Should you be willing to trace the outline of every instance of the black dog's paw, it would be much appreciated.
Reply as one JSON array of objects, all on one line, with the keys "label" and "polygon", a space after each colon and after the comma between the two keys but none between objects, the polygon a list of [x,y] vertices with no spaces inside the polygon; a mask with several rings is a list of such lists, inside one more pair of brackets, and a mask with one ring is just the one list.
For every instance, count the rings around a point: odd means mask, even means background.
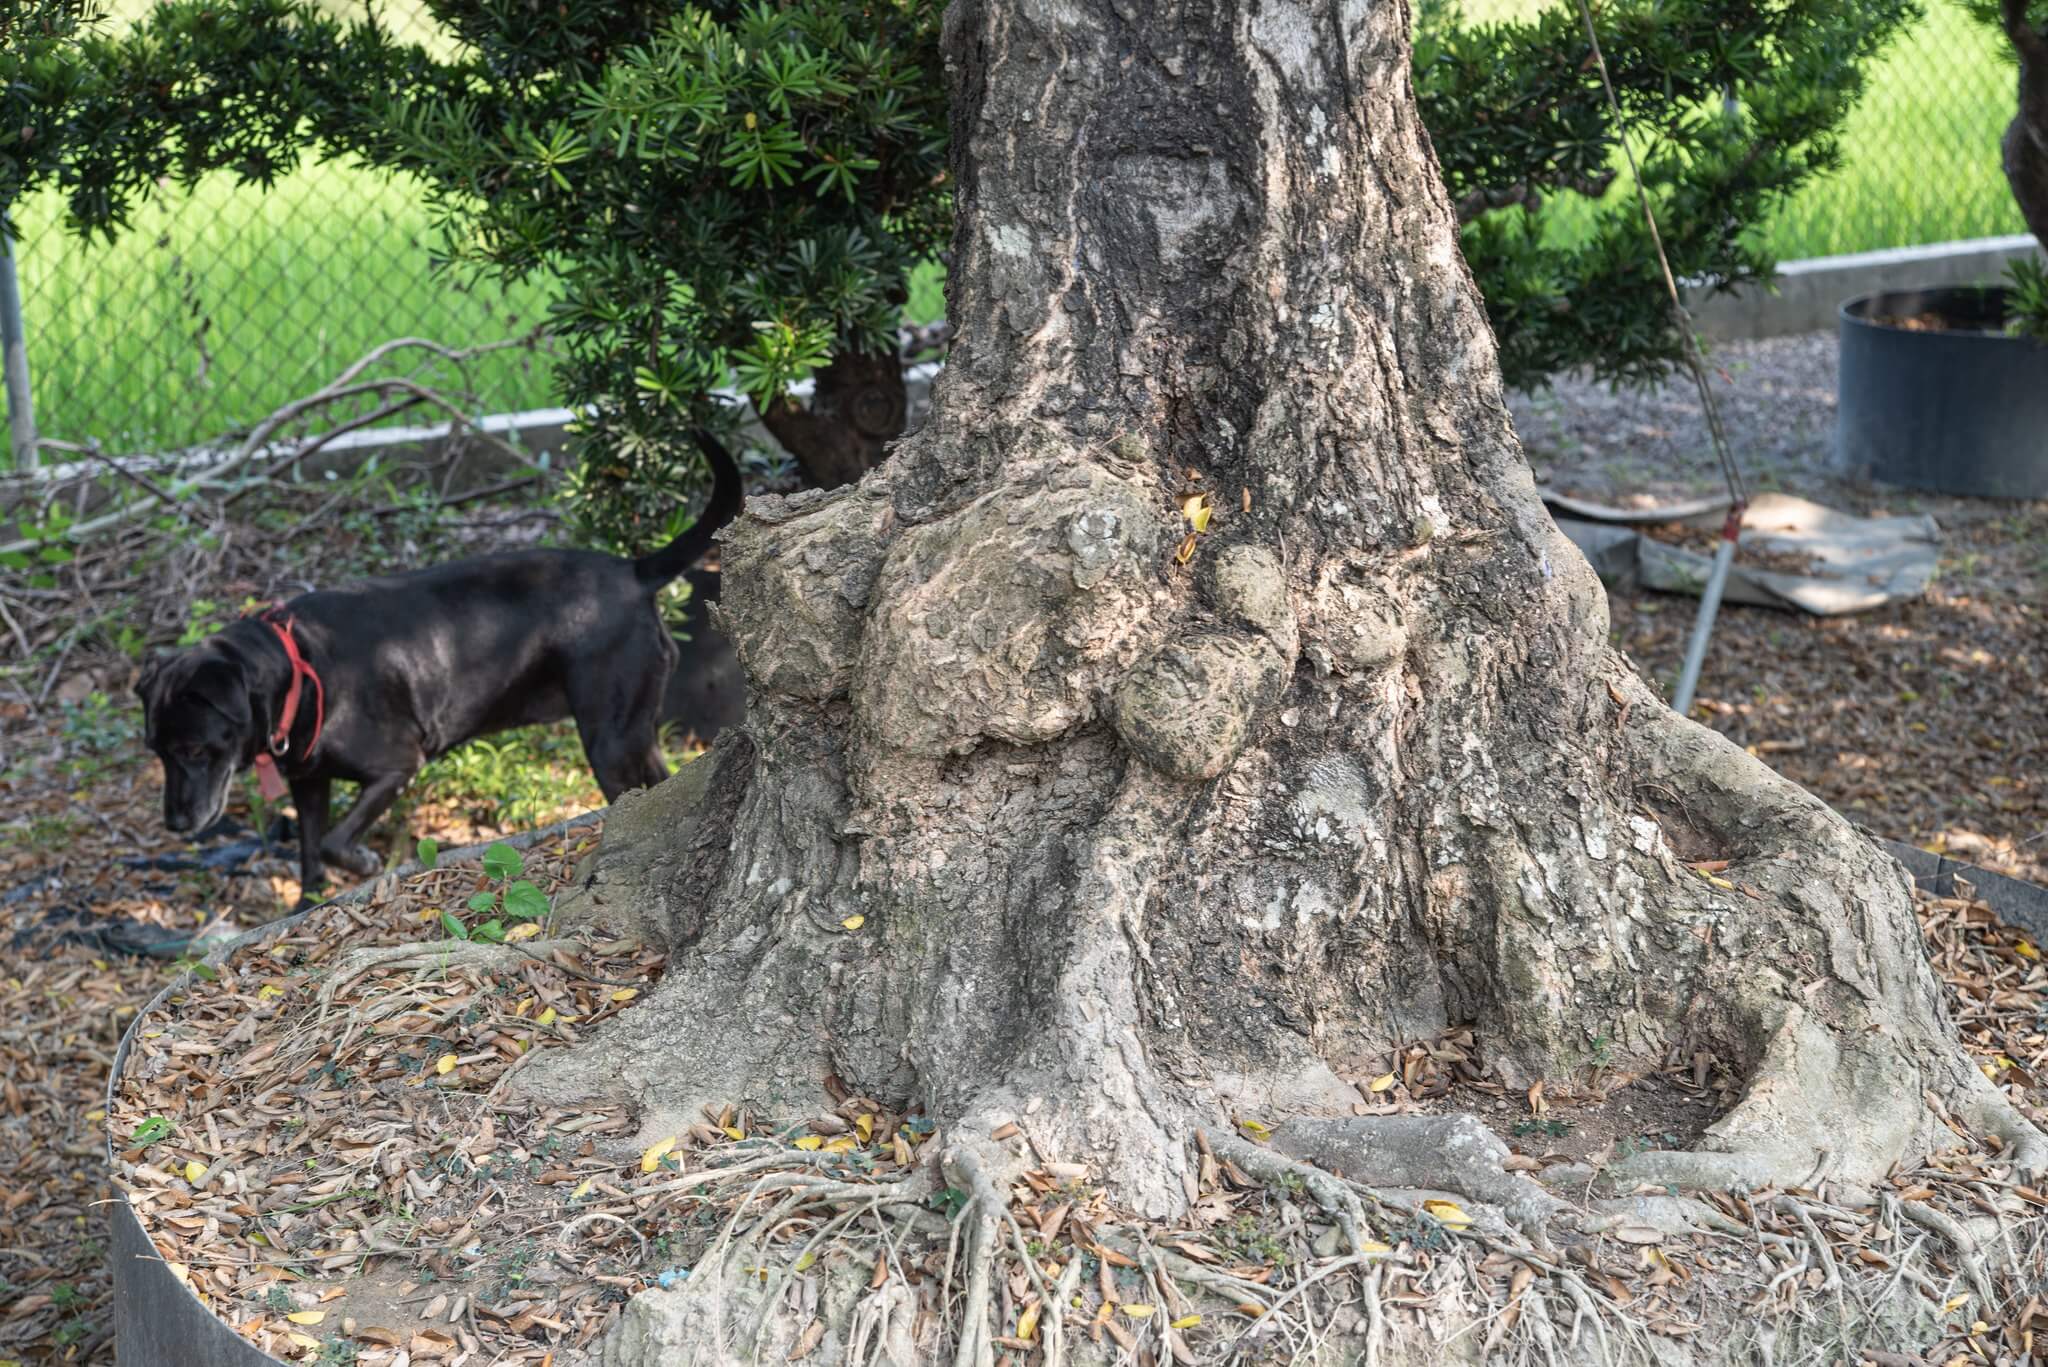
[{"label": "black dog's paw", "polygon": [[374,852],[363,846],[332,847],[323,844],[321,852],[325,861],[359,878],[367,878],[376,874],[382,867],[382,861]]}]

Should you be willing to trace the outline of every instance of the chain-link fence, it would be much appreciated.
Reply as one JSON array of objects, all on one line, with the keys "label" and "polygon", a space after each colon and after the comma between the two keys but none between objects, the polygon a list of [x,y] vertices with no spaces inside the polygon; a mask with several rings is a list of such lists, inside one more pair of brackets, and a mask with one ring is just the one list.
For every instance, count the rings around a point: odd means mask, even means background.
[{"label": "chain-link fence", "polygon": [[[267,191],[211,181],[189,196],[169,192],[137,213],[133,230],[112,246],[85,246],[64,232],[57,196],[46,192],[21,207],[20,271],[37,418],[46,437],[97,441],[110,452],[161,451],[218,439],[319,386],[379,342],[410,334],[460,346],[520,335],[543,317],[544,289],[466,291],[428,270],[433,234],[415,184],[337,164],[308,165]],[[2015,104],[2015,74],[1996,33],[1970,19],[1954,0],[1928,0],[1928,13],[1880,62],[1842,143],[1847,163],[1839,174],[1810,188],[1763,230],[1782,259],[2022,231],[1998,163],[1998,140]],[[552,400],[546,359],[523,350],[494,353],[472,366],[465,387],[480,412],[547,406]],[[1479,20],[1523,12],[1543,0],[1467,0],[1466,15]],[[404,35],[426,34],[417,3],[386,3],[380,12]],[[359,0],[327,0],[337,12],[349,12]],[[149,0],[128,0],[131,15]]]},{"label": "chain-link fence", "polygon": [[[416,181],[331,162],[307,163],[266,190],[215,175],[188,195],[170,188],[136,209],[131,228],[112,244],[83,242],[65,229],[61,197],[48,189],[19,207],[18,263],[36,416],[43,437],[72,442],[95,441],[110,452],[166,451],[222,439],[318,388],[379,344],[410,335],[460,347],[524,335],[542,321],[547,301],[544,288],[471,287],[429,268],[435,236]],[[494,352],[446,378],[474,411],[494,413],[551,404],[549,363],[541,353],[520,349]],[[404,39],[443,42],[418,0],[387,0],[376,7],[383,22]],[[111,7],[115,25],[136,20],[154,0],[126,0]],[[325,8],[346,18],[361,15],[363,0],[321,0]]]}]

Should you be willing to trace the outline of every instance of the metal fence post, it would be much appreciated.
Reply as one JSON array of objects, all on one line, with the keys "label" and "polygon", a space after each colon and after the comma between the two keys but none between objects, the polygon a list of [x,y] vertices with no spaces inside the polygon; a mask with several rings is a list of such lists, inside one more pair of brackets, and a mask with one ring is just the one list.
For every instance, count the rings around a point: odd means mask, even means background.
[{"label": "metal fence post", "polygon": [[0,232],[0,363],[4,363],[4,384],[7,402],[14,469],[25,472],[37,466],[37,440],[20,295],[13,245],[4,232]]}]

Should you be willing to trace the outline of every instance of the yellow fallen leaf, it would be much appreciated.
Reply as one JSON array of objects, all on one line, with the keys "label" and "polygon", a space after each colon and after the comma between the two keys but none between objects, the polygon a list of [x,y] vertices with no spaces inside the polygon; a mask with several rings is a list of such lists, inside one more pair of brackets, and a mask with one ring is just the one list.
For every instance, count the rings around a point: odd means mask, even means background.
[{"label": "yellow fallen leaf", "polygon": [[2041,957],[2041,951],[2029,941],[2021,938],[2015,945],[2016,952],[2027,959],[2036,960]]},{"label": "yellow fallen leaf", "polygon": [[1255,1138],[1262,1138],[1272,1132],[1270,1127],[1255,1119],[1241,1118],[1236,1122],[1240,1128]]},{"label": "yellow fallen leaf", "polygon": [[183,1169],[183,1176],[188,1183],[197,1186],[204,1177],[207,1171],[206,1165],[196,1160],[188,1160]]},{"label": "yellow fallen leaf", "polygon": [[844,929],[851,931],[857,931],[865,924],[865,916],[857,914],[845,918],[841,923]]},{"label": "yellow fallen leaf", "polygon": [[319,1340],[306,1335],[294,1332],[287,1332],[286,1336],[291,1343],[300,1348],[317,1349],[321,1346]]},{"label": "yellow fallen leaf", "polygon": [[1156,1307],[1150,1304],[1142,1303],[1123,1303],[1119,1308],[1124,1315],[1131,1318],[1140,1319],[1148,1318],[1155,1313]]},{"label": "yellow fallen leaf", "polygon": [[849,1136],[840,1136],[829,1141],[823,1147],[825,1152],[838,1153],[845,1153],[854,1151],[858,1146],[856,1141]]},{"label": "yellow fallen leaf", "polygon": [[1191,560],[1195,552],[1197,544],[1197,535],[1190,533],[1176,550],[1175,558],[1178,563],[1185,564]]},{"label": "yellow fallen leaf", "polygon": [[436,1073],[445,1075],[451,1072],[456,1068],[458,1061],[457,1055],[450,1053],[440,1057],[436,1064]]},{"label": "yellow fallen leaf", "polygon": [[535,998],[530,996],[521,999],[514,1008],[514,1016],[523,1018],[535,1003]]},{"label": "yellow fallen leaf", "polygon": [[1375,1094],[1383,1092],[1391,1088],[1397,1080],[1395,1073],[1389,1072],[1372,1079],[1368,1085],[1369,1091]]},{"label": "yellow fallen leaf", "polygon": [[1197,533],[1204,533],[1208,530],[1213,510],[1209,493],[1203,492],[1190,495],[1183,499],[1180,506],[1183,515]]},{"label": "yellow fallen leaf", "polygon": [[745,1139],[746,1135],[743,1129],[735,1126],[724,1126],[723,1131],[727,1138],[737,1141]]},{"label": "yellow fallen leaf", "polygon": [[279,998],[284,995],[283,990],[271,984],[263,984],[257,991],[258,999],[272,999]]},{"label": "yellow fallen leaf", "polygon": [[106,1113],[104,1109],[96,1109],[86,1113],[85,1119],[90,1123],[96,1123],[105,1119]]},{"label": "yellow fallen leaf", "polygon": [[805,1271],[816,1262],[816,1254],[812,1251],[806,1251],[799,1256],[794,1265],[794,1270],[798,1272]]},{"label": "yellow fallen leaf", "polygon": [[536,1018],[536,1023],[544,1027],[553,1025],[558,1018],[555,1007],[549,1006]]},{"label": "yellow fallen leaf", "polygon": [[1391,1246],[1372,1240],[1361,1240],[1358,1248],[1359,1252],[1369,1254],[1382,1254],[1393,1252]]},{"label": "yellow fallen leaf", "polygon": [[872,1139],[875,1117],[871,1114],[860,1114],[855,1117],[854,1124],[863,1141]]},{"label": "yellow fallen leaf", "polygon": [[1170,1327],[1176,1330],[1183,1330],[1195,1327],[1202,1322],[1202,1316],[1198,1314],[1189,1314],[1171,1322]]},{"label": "yellow fallen leaf", "polygon": [[1040,1315],[1040,1305],[1034,1304],[1025,1309],[1019,1317],[1016,1329],[1015,1337],[1026,1341],[1034,1339]]},{"label": "yellow fallen leaf", "polygon": [[1447,1200],[1432,1199],[1423,1201],[1423,1209],[1442,1223],[1454,1227],[1462,1227],[1472,1223],[1471,1218],[1458,1204]]},{"label": "yellow fallen leaf", "polygon": [[824,1141],[822,1137],[817,1135],[810,1135],[798,1138],[794,1142],[794,1147],[803,1151],[816,1151],[822,1148]]},{"label": "yellow fallen leaf", "polygon": [[641,1172],[652,1173],[658,1169],[662,1161],[675,1147],[680,1139],[679,1135],[659,1141],[644,1152],[640,1164]]},{"label": "yellow fallen leaf", "polygon": [[186,1264],[172,1262],[165,1264],[176,1279],[182,1283],[188,1283],[189,1275],[189,1270]]},{"label": "yellow fallen leaf", "polygon": [[541,931],[541,925],[536,922],[527,922],[519,925],[506,932],[504,938],[508,941],[518,941],[536,937]]},{"label": "yellow fallen leaf", "polygon": [[579,1200],[589,1194],[594,1186],[594,1179],[585,1179],[572,1192],[570,1196],[571,1201]]},{"label": "yellow fallen leaf", "polygon": [[1952,1313],[1966,1304],[1970,1298],[1966,1295],[1956,1295],[1945,1302],[1942,1308],[1942,1313]]},{"label": "yellow fallen leaf", "polygon": [[308,1326],[317,1325],[323,1322],[326,1312],[321,1310],[302,1310],[288,1313],[285,1319],[294,1324]]},{"label": "yellow fallen leaf", "polygon": [[634,999],[638,994],[638,989],[630,988],[623,988],[610,993],[610,1001],[621,1003]]}]

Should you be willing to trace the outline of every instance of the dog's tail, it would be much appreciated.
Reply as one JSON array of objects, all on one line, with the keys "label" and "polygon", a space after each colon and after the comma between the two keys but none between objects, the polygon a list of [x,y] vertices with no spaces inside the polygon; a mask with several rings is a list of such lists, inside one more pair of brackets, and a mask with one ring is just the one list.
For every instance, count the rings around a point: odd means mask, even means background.
[{"label": "dog's tail", "polygon": [[690,527],[666,546],[633,562],[637,579],[647,586],[661,586],[686,572],[710,549],[714,535],[737,515],[743,503],[743,489],[739,468],[731,453],[707,431],[696,428],[692,437],[708,462],[713,475],[713,487],[709,501]]}]

